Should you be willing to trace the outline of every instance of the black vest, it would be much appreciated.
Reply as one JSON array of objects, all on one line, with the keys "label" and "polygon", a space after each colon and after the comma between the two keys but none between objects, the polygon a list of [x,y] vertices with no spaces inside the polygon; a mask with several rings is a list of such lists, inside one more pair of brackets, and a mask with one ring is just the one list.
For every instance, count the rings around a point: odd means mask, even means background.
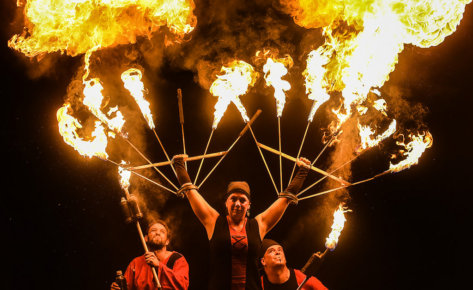
[{"label": "black vest", "polygon": [[[216,221],[213,235],[209,242],[210,244],[210,270],[209,289],[216,290],[222,290],[231,289],[231,275],[232,271],[231,260],[231,251],[232,253],[230,232],[228,222],[226,216],[219,215]],[[258,254],[261,244],[261,240],[259,234],[259,229],[257,221],[254,219],[248,219],[246,223],[246,231],[248,242],[248,251],[246,265],[246,289],[250,290],[261,289],[261,282],[258,270]]]},{"label": "black vest", "polygon": [[290,275],[289,280],[282,284],[272,284],[268,279],[266,275],[267,274],[263,274],[263,289],[266,290],[293,290],[297,289],[299,285],[298,285],[296,277],[295,272],[292,268],[289,268],[290,272]]}]

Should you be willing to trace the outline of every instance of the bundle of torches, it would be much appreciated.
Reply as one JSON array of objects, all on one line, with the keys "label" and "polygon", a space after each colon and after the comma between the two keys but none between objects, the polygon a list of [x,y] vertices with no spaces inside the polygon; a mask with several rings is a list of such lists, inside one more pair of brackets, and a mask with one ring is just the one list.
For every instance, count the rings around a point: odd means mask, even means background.
[{"label": "bundle of torches", "polygon": [[[282,149],[280,121],[286,101],[286,92],[291,89],[290,83],[284,79],[294,62],[289,55],[280,56],[277,51],[262,49],[254,54],[257,59],[266,61],[262,69],[266,86],[274,89],[278,126],[278,148],[274,149],[257,141],[251,125],[262,111],[257,111],[250,120],[241,99],[255,84],[261,74],[249,63],[237,58],[223,65],[208,91],[217,98],[211,130],[203,155],[189,157],[186,161],[201,160],[193,183],[200,187],[244,134],[250,131],[276,192],[283,191],[282,157],[294,163],[290,179],[293,175],[296,162],[300,155],[309,128],[320,107],[329,101],[333,92],[341,93],[341,103],[330,110],[335,115],[329,127],[331,137],[311,164],[311,169],[323,175],[321,179],[300,192],[299,196],[324,179],[330,178],[338,182],[341,186],[300,198],[304,200],[368,181],[385,174],[404,170],[417,163],[424,151],[432,145],[433,138],[428,131],[404,134],[395,119],[391,118],[381,89],[393,70],[405,45],[409,44],[424,48],[440,44],[446,37],[454,32],[462,17],[465,7],[471,0],[404,1],[386,0],[382,1],[356,1],[346,8],[337,1],[319,7],[306,1],[280,1],[296,10],[289,12],[297,25],[308,28],[321,28],[325,42],[307,54],[306,67],[303,73],[307,97],[312,101],[304,134],[296,157],[285,154]],[[90,76],[90,59],[96,50],[135,43],[138,36],[151,38],[153,33],[165,26],[174,37],[168,44],[178,43],[195,29],[197,19],[193,12],[195,5],[192,0],[149,1],[143,0],[104,1],[30,0],[26,2],[19,0],[17,5],[24,6],[25,30],[9,39],[9,46],[29,57],[41,58],[45,54],[56,52],[66,53],[71,56],[84,55],[83,92],[83,104],[96,119],[95,128],[86,138],[81,136],[82,123],[75,117],[71,103],[65,103],[57,112],[59,131],[65,142],[84,156],[95,157],[111,162],[121,170],[138,176],[176,195],[179,189],[158,167],[171,165],[171,161],[156,131],[140,68],[132,67],[122,72],[121,77],[124,86],[138,105],[149,129],[153,131],[168,161],[153,163],[133,144],[124,128],[125,118],[117,106],[104,112],[103,84],[99,78]],[[395,134],[402,137],[396,143],[401,149],[395,158],[404,157],[397,163],[390,163],[387,170],[371,178],[351,183],[333,174],[352,159],[329,173],[314,165],[326,148],[333,145],[339,135],[343,133],[342,127],[349,118],[366,115],[369,110],[375,110],[389,120],[389,126],[382,132],[377,124],[363,124],[357,119],[360,142],[355,158]],[[224,151],[207,154],[213,134],[230,103],[234,104],[242,116],[245,126],[234,142]],[[112,161],[106,151],[109,138],[118,137],[131,146],[147,164],[135,166]],[[334,249],[344,223],[343,213],[348,210],[343,204],[336,210],[333,230],[326,242],[326,249]],[[261,149],[276,154],[279,158],[279,189],[276,184]],[[218,161],[206,176],[197,184],[204,158],[220,157]],[[136,171],[151,167],[167,181],[167,186],[146,177]],[[185,148],[181,90],[178,91],[179,109],[184,154]],[[126,193],[127,204],[134,199],[128,193],[128,185],[121,185]],[[344,32],[343,26],[354,28]]]}]

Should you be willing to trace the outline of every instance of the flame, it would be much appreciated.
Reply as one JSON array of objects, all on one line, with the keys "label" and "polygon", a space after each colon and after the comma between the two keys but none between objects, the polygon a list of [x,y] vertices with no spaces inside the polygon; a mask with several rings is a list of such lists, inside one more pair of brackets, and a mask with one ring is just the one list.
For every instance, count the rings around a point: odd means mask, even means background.
[{"label": "flame", "polygon": [[307,59],[307,65],[306,69],[303,73],[305,79],[306,93],[308,93],[308,98],[313,101],[310,113],[307,121],[312,122],[316,112],[320,106],[330,99],[330,97],[326,90],[329,85],[326,78],[326,73],[327,69],[325,66],[330,62],[330,58],[334,51],[334,47],[327,42],[323,45],[309,53]]},{"label": "flame", "polygon": [[405,145],[404,140],[396,142],[399,146],[403,146],[406,150],[401,150],[401,154],[407,157],[401,161],[397,164],[390,163],[390,168],[388,169],[392,172],[398,172],[408,168],[418,163],[418,161],[421,156],[426,149],[431,147],[433,142],[433,137],[428,131],[423,134],[416,135],[410,134],[409,137],[412,141],[406,144]]},{"label": "flame", "polygon": [[180,37],[192,31],[197,23],[193,11],[195,6],[193,0],[41,0],[28,0],[24,9],[25,27],[23,33],[15,35],[9,40],[8,45],[12,48],[21,52],[27,56],[32,57],[46,53],[59,52],[74,56],[101,48],[112,47],[117,45],[135,43],[138,36],[146,36],[150,39],[153,33],[163,26],[167,26],[175,34]]},{"label": "flame", "polygon": [[343,229],[346,219],[344,215],[344,213],[350,211],[342,204],[340,204],[338,208],[334,213],[333,218],[334,216],[334,220],[332,226],[332,230],[326,240],[325,247],[330,250],[333,251],[337,245],[341,232]]},{"label": "flame", "polygon": [[240,112],[244,121],[247,122],[249,121],[245,108],[238,96],[244,95],[247,91],[249,87],[254,85],[258,74],[256,73],[251,65],[241,60],[235,60],[230,63],[228,67],[224,66],[220,70],[225,74],[218,75],[216,80],[212,84],[210,88],[210,93],[219,98],[215,106],[214,119],[212,127],[216,129],[230,102],[233,102]]},{"label": "flame", "polygon": [[91,157],[95,156],[104,159],[108,158],[108,154],[106,153],[107,141],[107,137],[105,133],[105,129],[98,120],[95,123],[95,129],[91,134],[93,138],[91,141],[85,141],[78,135],[77,130],[83,127],[78,120],[67,113],[70,108],[70,104],[67,103],[57,111],[57,116],[59,131],[66,144],[70,145],[82,155],[84,156]]},{"label": "flame", "polygon": [[102,122],[108,126],[112,131],[123,134],[122,129],[125,121],[121,112],[116,109],[110,112],[115,112],[116,116],[110,120],[101,110],[101,105],[103,100],[103,96],[101,92],[103,88],[98,78],[94,78],[90,80],[84,81],[85,86],[83,92],[84,95],[83,104],[88,107],[92,114],[98,118]]},{"label": "flame", "polygon": [[361,138],[361,147],[360,151],[369,148],[373,147],[377,145],[382,141],[392,135],[396,130],[396,121],[394,118],[387,129],[381,134],[373,138],[371,136],[376,132],[369,125],[365,126],[358,123],[359,133],[359,134]]},{"label": "flame", "polygon": [[[465,7],[472,0],[438,0],[426,1],[410,0],[406,1],[394,0],[375,1],[371,0],[317,0],[313,1],[299,0],[281,0],[285,10],[293,16],[294,20],[298,25],[308,28],[323,27],[327,45],[332,45],[335,52],[327,64],[325,60],[327,70],[325,78],[336,80],[334,89],[342,93],[343,102],[339,108],[333,110],[337,118],[335,125],[331,126],[334,131],[339,129],[342,124],[352,115],[352,107],[357,106],[364,102],[371,89],[383,87],[398,60],[398,55],[403,49],[405,44],[411,44],[421,47],[427,47],[440,44],[448,35],[453,33],[462,18]],[[319,78],[324,74],[318,74]]]},{"label": "flame", "polygon": [[156,127],[153,121],[153,117],[150,110],[150,103],[144,99],[144,85],[142,81],[142,74],[140,70],[135,68],[131,68],[122,73],[121,78],[123,82],[125,87],[130,93],[133,97],[138,105],[150,128],[153,129]]},{"label": "flame", "polygon": [[[127,170],[122,167],[119,166],[118,168],[118,172],[120,176],[120,184],[121,186],[124,190],[128,190],[130,183],[131,171]],[[127,162],[126,162],[122,160],[121,163],[123,165],[127,165]]]},{"label": "flame", "polygon": [[266,81],[266,86],[273,86],[275,91],[274,96],[276,100],[277,112],[277,117],[280,118],[285,105],[286,99],[285,91],[288,91],[291,87],[290,83],[282,79],[288,72],[286,65],[292,65],[292,57],[288,56],[282,59],[278,59],[268,58],[266,63],[263,67],[264,77]]}]

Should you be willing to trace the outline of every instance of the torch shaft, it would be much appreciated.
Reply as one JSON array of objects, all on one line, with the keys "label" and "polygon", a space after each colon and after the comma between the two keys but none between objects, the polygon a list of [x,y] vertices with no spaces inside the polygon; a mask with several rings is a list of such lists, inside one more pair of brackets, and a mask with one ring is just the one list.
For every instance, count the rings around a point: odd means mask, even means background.
[{"label": "torch shaft", "polygon": [[[179,116],[181,128],[181,132],[183,145],[183,154],[186,154],[185,136],[184,133],[184,116],[183,112],[182,95],[182,90],[179,88],[177,91],[178,104],[179,108]],[[185,161],[185,167],[187,171],[187,164]]]},{"label": "torch shaft", "polygon": [[[153,129],[153,131],[157,140],[159,143],[165,155],[167,160],[168,160],[171,164],[170,159],[160,139],[155,129]],[[175,171],[174,167],[171,166],[172,169],[176,177],[177,177],[177,173]]]},{"label": "torch shaft", "polygon": [[[177,194],[177,192],[170,189],[142,175],[130,170],[131,173],[136,175],[158,186],[163,189],[168,191],[174,194]],[[123,167],[123,165],[108,159],[96,156],[98,158],[104,161],[107,161],[119,167]],[[126,168],[124,168],[128,170],[130,169]]]},{"label": "torch shaft", "polygon": [[[125,168],[133,172],[135,170],[144,169],[152,167],[159,167],[168,165],[172,164],[172,161],[162,161],[164,162],[153,163],[145,165],[131,167]],[[200,160],[203,158],[208,158],[217,157],[228,154],[228,151],[220,151],[222,152],[211,153],[207,153],[209,154],[195,156],[186,158],[186,161],[193,161]]]},{"label": "torch shaft", "polygon": [[312,163],[312,165],[314,165],[326,149],[331,143],[333,139],[336,135],[335,133],[334,135],[332,135],[331,139],[327,142],[323,148],[316,157]]},{"label": "torch shaft", "polygon": [[[149,252],[144,235],[141,228],[139,221],[137,221],[136,224],[137,229],[139,233],[140,238],[145,252]],[[161,285],[155,267],[151,266],[152,274],[153,272],[153,277],[155,281],[157,284],[158,289],[161,289]]]},{"label": "torch shaft", "polygon": [[[259,109],[252,117],[242,130],[236,139],[227,150],[226,153],[230,152],[230,151],[236,144],[240,139],[246,132],[251,124],[258,118],[262,111]],[[225,154],[221,156],[219,160],[214,166],[211,170],[198,186],[200,188],[207,179],[211,174],[223,160],[227,154]]]},{"label": "torch shaft", "polygon": [[279,192],[273,178],[266,161],[259,145],[260,143],[258,142],[252,129],[250,125],[249,128],[249,129],[257,146],[258,150],[266,168],[271,180],[277,195],[279,195]]},{"label": "torch shaft", "polygon": [[[140,150],[138,150],[138,148],[126,138],[125,139],[126,141],[139,155],[150,164],[152,164],[152,162],[142,154]],[[177,190],[178,190],[178,188],[157,168],[158,167],[152,166],[163,178]]]},{"label": "torch shaft", "polygon": [[[297,160],[297,159],[291,156],[284,153],[278,151],[272,148],[261,143],[257,143],[258,147],[260,147],[266,150],[275,154],[281,154],[281,156],[294,162],[298,161]],[[351,184],[350,183],[325,171],[311,165],[310,169],[316,172],[320,173],[329,177],[343,184],[347,185]]]},{"label": "torch shaft", "polygon": [[301,200],[302,200],[318,196],[322,195],[338,190],[346,188],[350,186],[353,186],[370,181],[378,177],[383,175],[384,174],[379,174],[375,176],[367,179],[366,179],[353,183],[352,183],[348,185],[342,186],[324,191],[308,196],[306,196],[298,199]]},{"label": "torch shaft", "polygon": [[[195,185],[198,179],[199,174],[203,164],[205,158],[206,157],[202,158],[197,172],[196,176],[194,180],[194,183]],[[210,143],[215,129],[211,129],[213,130],[211,132],[205,148],[203,156],[206,154]]]},{"label": "torch shaft", "polygon": [[[306,136],[311,123],[310,121],[309,121],[306,127],[305,132],[303,136],[302,141],[299,148],[297,155],[296,160],[300,157],[300,155],[303,145],[305,141]],[[288,182],[288,187],[291,181],[296,168],[297,162],[294,162],[293,168]]]}]

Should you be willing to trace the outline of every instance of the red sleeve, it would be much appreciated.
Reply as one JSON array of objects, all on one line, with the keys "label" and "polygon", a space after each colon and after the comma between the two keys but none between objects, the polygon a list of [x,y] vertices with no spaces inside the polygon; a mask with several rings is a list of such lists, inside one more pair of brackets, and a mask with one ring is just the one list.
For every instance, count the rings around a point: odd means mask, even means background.
[{"label": "red sleeve", "polygon": [[180,258],[176,260],[172,269],[168,268],[165,264],[160,264],[158,272],[158,275],[163,282],[162,285],[166,281],[172,289],[181,289],[185,290],[188,289],[189,283],[189,267],[187,262],[183,255]]},{"label": "red sleeve", "polygon": [[127,289],[132,290],[134,290],[134,284],[133,282],[135,278],[134,279],[135,271],[135,258],[128,266],[125,272],[124,277],[126,278],[127,284]]},{"label": "red sleeve", "polygon": [[[327,289],[318,279],[314,277],[310,277],[307,281],[302,288],[304,290],[325,290]],[[301,270],[294,269],[296,275],[296,279],[299,286],[307,276],[300,271]]]}]

